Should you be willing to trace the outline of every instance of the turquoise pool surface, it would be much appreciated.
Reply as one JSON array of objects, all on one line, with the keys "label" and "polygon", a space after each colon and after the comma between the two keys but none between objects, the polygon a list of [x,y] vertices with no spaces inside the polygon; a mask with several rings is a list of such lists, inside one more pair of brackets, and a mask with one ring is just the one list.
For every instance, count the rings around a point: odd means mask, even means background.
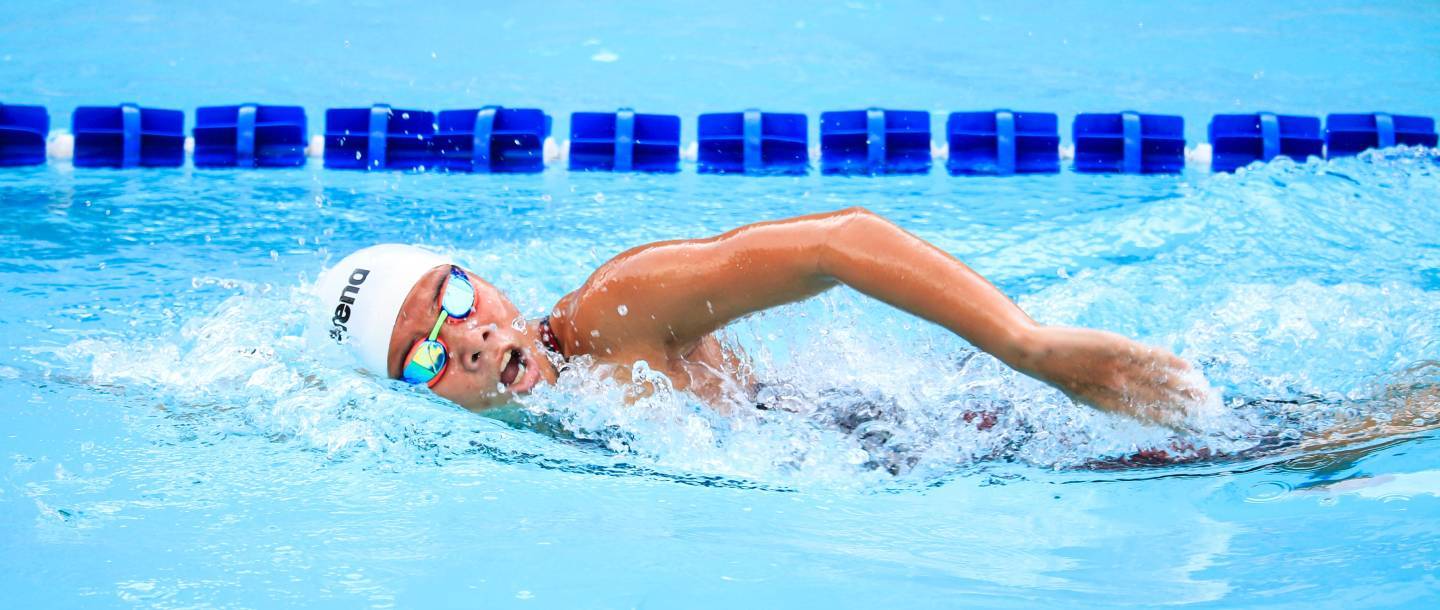
[{"label": "turquoise pool surface", "polygon": [[[580,174],[555,166],[537,176],[325,171],[82,170],[63,161],[0,174],[0,607],[612,608],[1273,607],[1279,608],[1434,607],[1440,592],[1440,433],[1425,430],[1339,447],[1301,449],[1297,444],[1354,417],[1426,419],[1398,405],[1440,385],[1440,164],[1435,150],[1401,148],[1336,161],[1277,162],[1221,176],[1197,168],[1175,176],[894,177],[768,177]],[[502,6],[259,1],[233,7],[124,0],[92,6],[42,2],[10,6],[0,24],[0,102],[46,104],[58,129],[77,105],[128,102],[175,108],[250,101],[303,104],[318,134],[325,108],[382,102],[436,110],[495,103],[546,108],[564,135],[569,112],[622,107],[680,114],[692,140],[695,113],[757,107],[810,114],[881,105],[941,112],[1008,107],[1073,114],[1127,109],[1182,114],[1193,144],[1214,112],[1375,112],[1440,115],[1440,7],[1432,3],[833,3]],[[720,418],[685,394],[666,392],[627,407],[622,388],[582,369],[537,394],[526,415],[563,433],[547,434],[466,413],[421,391],[362,375],[310,325],[316,273],[353,249],[387,240],[429,245],[451,254],[507,291],[525,313],[539,316],[605,259],[644,241],[714,234],[740,224],[853,205],[868,206],[973,265],[1043,322],[1105,328],[1172,349],[1200,368],[1223,398],[1224,413],[1193,439],[1096,413],[1008,369],[943,331],[844,289],[737,322],[723,336],[752,355],[758,374],[798,410]],[[1182,457],[1182,463],[1147,465],[1132,456],[1156,448]],[[976,409],[993,415],[993,426],[965,420]]]}]

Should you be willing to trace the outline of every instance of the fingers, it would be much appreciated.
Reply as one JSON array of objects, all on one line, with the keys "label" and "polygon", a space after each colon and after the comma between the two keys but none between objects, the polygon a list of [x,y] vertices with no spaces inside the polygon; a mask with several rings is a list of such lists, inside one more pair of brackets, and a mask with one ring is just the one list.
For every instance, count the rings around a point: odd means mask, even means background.
[{"label": "fingers", "polygon": [[1152,347],[1149,354],[1153,360],[1169,368],[1181,371],[1189,371],[1192,367],[1189,362],[1179,357],[1172,352],[1166,349],[1157,347]]}]

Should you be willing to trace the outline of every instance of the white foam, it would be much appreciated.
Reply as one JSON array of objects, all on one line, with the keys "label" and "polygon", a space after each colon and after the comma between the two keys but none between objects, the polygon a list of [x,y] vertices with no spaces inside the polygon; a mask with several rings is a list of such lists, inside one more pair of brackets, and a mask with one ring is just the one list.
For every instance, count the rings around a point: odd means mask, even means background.
[{"label": "white foam", "polygon": [[74,136],[67,131],[53,131],[49,136],[47,143],[47,154],[50,159],[60,161],[68,161],[73,159],[74,151]]}]

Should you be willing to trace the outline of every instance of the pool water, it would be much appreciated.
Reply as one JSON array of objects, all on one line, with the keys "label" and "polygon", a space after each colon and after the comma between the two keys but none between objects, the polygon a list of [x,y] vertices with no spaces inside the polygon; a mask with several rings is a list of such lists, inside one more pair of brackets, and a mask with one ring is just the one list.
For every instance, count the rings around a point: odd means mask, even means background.
[{"label": "pool water", "polygon": [[[1440,384],[1440,159],[1435,150],[1399,149],[1334,161],[1277,162],[1231,175],[1103,176],[833,178],[575,174],[556,167],[537,175],[200,170],[88,171],[62,164],[0,171],[0,582],[4,607],[929,607],[1120,606],[1430,607],[1440,596],[1440,432],[1420,432],[1331,449],[1301,450],[1293,444],[1350,417],[1399,415],[1387,391]],[[47,104],[58,127],[75,105],[122,101],[183,108],[251,99],[306,105],[316,132],[323,107],[383,102],[444,109],[490,102],[546,107],[563,135],[568,112],[626,106],[682,114],[690,138],[695,112],[760,105],[807,112],[881,104],[938,111],[996,107],[1074,112],[1127,108],[1183,114],[1194,142],[1211,112],[1385,110],[1437,116],[1440,12],[1428,5],[1219,6],[838,4],[811,10],[777,3],[611,11],[581,3],[544,10],[255,3],[253,16],[135,1],[88,8],[26,4],[0,30],[0,75],[6,101]],[[608,257],[648,240],[710,235],[744,223],[862,204],[967,261],[1044,323],[1102,327],[1172,349],[1204,371],[1226,408],[1191,439],[1084,409],[935,328],[843,289],[735,323],[724,339],[751,354],[757,374],[798,409],[720,418],[683,393],[664,392],[627,407],[622,388],[583,368],[536,394],[522,414],[544,432],[466,413],[418,390],[363,375],[311,325],[315,275],[353,249],[388,240],[436,246],[506,290],[525,313],[538,316]],[[1185,461],[1156,467],[1124,459],[1158,447]],[[965,420],[975,410],[993,414],[993,426]]]}]

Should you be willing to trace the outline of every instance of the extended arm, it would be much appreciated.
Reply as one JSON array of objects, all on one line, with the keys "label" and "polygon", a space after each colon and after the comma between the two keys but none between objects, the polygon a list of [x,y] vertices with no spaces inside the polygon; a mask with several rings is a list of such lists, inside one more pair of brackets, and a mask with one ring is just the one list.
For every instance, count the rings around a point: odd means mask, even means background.
[{"label": "extended arm", "polygon": [[654,243],[625,252],[597,270],[584,287],[567,297],[557,308],[577,340],[587,342],[586,351],[623,350],[635,345],[664,345],[670,353],[680,353],[711,332],[746,314],[806,298],[839,283],[944,327],[1016,369],[1059,387],[1078,401],[1173,426],[1179,422],[1167,407],[1199,397],[1198,391],[1180,380],[1189,365],[1162,350],[1147,347],[1107,332],[1039,326],[987,280],[950,255],[867,210],[853,209],[750,225],[711,238]]}]

